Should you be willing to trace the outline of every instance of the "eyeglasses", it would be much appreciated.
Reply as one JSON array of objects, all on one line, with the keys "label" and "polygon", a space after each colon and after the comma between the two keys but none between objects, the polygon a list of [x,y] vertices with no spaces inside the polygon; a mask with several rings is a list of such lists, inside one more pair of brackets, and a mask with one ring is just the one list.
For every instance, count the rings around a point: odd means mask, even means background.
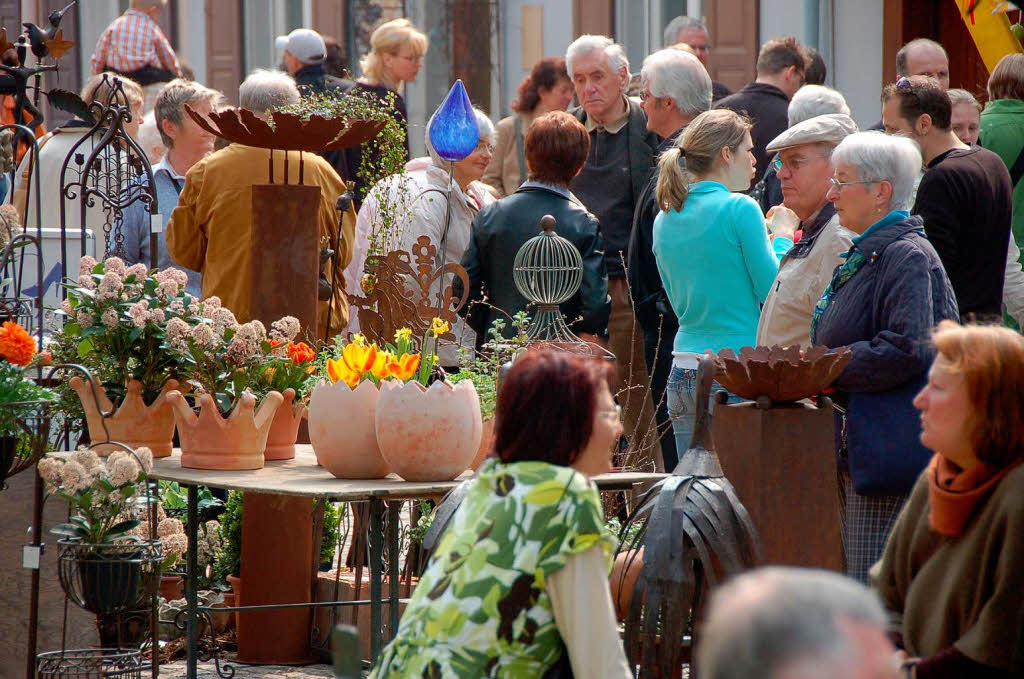
[{"label": "eyeglasses", "polygon": [[820,155],[815,155],[808,158],[794,158],[788,161],[783,161],[780,157],[776,157],[771,163],[771,165],[778,174],[785,166],[790,172],[794,173],[814,159],[829,157],[826,155],[822,154]]},{"label": "eyeglasses", "polygon": [[865,185],[879,183],[879,180],[842,182],[833,177],[829,179],[830,189],[834,188],[837,192],[841,192],[845,187],[858,184]]},{"label": "eyeglasses", "polygon": [[610,421],[621,421],[622,409],[620,405],[616,405],[614,409],[602,410],[598,411],[597,414]]},{"label": "eyeglasses", "polygon": [[494,146],[484,141],[478,142],[478,144],[474,151],[474,152],[483,151],[485,150],[488,153],[493,155],[494,151]]}]

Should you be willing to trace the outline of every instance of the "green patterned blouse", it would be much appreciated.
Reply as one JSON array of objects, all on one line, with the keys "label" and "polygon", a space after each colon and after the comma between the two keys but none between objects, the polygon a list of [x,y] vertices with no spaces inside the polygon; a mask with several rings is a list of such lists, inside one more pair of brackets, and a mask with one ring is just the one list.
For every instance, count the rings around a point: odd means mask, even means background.
[{"label": "green patterned blouse", "polygon": [[567,557],[600,544],[610,570],[616,541],[604,526],[602,507],[597,489],[585,476],[568,467],[533,461],[505,464],[493,458],[482,465],[460,508],[456,511],[403,615],[396,637],[384,650],[370,679],[485,677],[516,679],[539,679],[565,652],[545,587],[546,577],[564,567]]}]

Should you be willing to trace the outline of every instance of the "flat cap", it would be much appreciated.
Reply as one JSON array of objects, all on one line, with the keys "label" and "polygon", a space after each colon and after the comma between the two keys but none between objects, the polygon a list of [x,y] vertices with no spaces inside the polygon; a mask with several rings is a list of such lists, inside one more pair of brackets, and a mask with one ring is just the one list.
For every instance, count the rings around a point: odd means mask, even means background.
[{"label": "flat cap", "polygon": [[841,114],[826,114],[811,118],[789,128],[783,132],[767,145],[766,151],[774,152],[793,147],[813,143],[829,143],[838,144],[847,136],[858,131],[858,127],[849,115]]}]

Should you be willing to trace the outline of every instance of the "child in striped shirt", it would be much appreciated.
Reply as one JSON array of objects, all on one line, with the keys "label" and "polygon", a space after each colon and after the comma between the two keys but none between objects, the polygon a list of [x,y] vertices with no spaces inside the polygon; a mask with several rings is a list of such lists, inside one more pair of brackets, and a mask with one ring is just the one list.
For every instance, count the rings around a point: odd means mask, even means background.
[{"label": "child in striped shirt", "polygon": [[121,73],[143,86],[159,82],[167,82],[181,75],[180,65],[173,49],[155,19],[166,5],[167,0],[131,0],[129,9],[108,26],[99,38],[91,60],[94,75],[108,70]]}]

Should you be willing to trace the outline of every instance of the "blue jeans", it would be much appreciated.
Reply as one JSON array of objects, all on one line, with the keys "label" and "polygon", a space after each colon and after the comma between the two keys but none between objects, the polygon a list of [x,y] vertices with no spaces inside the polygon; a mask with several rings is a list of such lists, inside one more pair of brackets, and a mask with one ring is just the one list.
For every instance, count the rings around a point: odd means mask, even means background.
[{"label": "blue jeans", "polygon": [[[680,368],[673,365],[668,381],[666,393],[668,412],[671,419],[677,450],[681,462],[686,451],[690,448],[695,426],[697,370]],[[729,392],[718,383],[714,381],[709,405],[709,427],[711,422],[710,417],[713,413],[715,401],[714,395],[718,392],[728,393],[728,403],[737,403],[744,400]]]}]

